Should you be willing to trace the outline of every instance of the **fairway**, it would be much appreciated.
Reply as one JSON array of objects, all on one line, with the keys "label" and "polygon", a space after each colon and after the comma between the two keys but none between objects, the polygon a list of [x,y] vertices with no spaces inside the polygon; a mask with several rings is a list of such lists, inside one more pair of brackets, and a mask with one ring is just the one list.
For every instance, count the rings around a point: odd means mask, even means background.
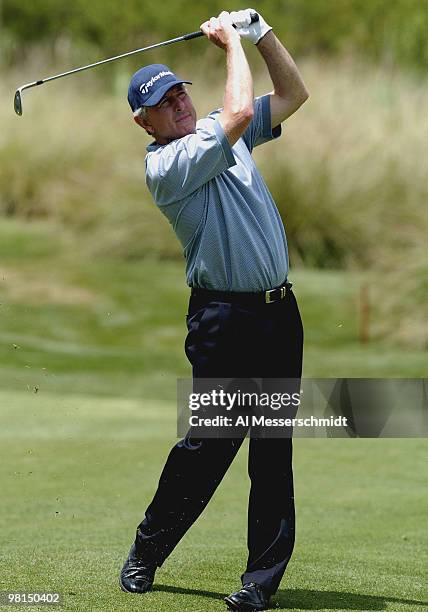
[{"label": "fairway", "polygon": [[[143,596],[121,593],[116,578],[134,535],[132,527],[139,522],[155,488],[166,454],[175,439],[175,403],[143,400],[3,391],[0,395],[2,410],[1,451],[2,590],[57,591],[63,594],[65,610],[102,611],[148,610],[153,612],[226,610],[221,598],[236,588],[246,560],[246,507],[249,485],[246,473],[247,443],[241,450],[206,511],[159,570],[154,592]],[[300,439],[295,441],[295,481],[298,524],[296,550],[273,605],[278,609],[309,610],[422,610],[427,599],[426,584],[426,474],[427,449],[425,440],[364,440]]]},{"label": "fairway", "polygon": [[[154,592],[140,597],[120,592],[117,578],[145,509],[154,492],[168,451],[176,441],[176,378],[191,375],[183,350],[187,296],[182,263],[169,261],[89,262],[61,246],[55,227],[9,221],[1,227],[2,284],[0,346],[0,429],[1,553],[0,590],[59,591],[64,597],[64,609],[76,612],[141,610],[167,612],[227,610],[222,598],[239,587],[246,560],[246,516],[249,485],[246,442],[206,510],[157,573]],[[273,604],[279,609],[304,610],[422,610],[426,601],[427,533],[426,471],[428,450],[425,440],[299,439],[295,441],[295,492],[297,511],[297,540],[294,554]],[[403,349],[373,342],[364,347],[358,343],[356,307],[359,277],[348,272],[295,270],[291,278],[301,309],[306,332],[304,376],[426,376],[426,352]]]}]

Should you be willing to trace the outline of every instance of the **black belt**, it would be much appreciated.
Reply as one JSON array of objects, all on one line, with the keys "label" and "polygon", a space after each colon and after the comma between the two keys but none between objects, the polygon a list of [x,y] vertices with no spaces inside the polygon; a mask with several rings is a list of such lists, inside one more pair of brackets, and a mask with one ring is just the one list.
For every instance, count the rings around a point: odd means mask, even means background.
[{"label": "black belt", "polygon": [[291,289],[292,283],[287,282],[279,287],[261,292],[229,292],[203,289],[201,288],[192,288],[190,296],[205,299],[209,301],[240,302],[240,303],[245,302],[257,304],[267,304],[277,302],[285,298],[287,294]]}]

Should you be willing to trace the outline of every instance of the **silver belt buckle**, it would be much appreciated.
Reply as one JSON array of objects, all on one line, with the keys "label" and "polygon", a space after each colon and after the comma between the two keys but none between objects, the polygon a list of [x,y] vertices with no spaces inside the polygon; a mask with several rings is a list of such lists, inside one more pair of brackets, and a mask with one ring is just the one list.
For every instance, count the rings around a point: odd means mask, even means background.
[{"label": "silver belt buckle", "polygon": [[271,298],[270,294],[275,291],[280,290],[280,292],[279,299],[283,300],[286,296],[287,288],[287,286],[280,286],[282,287],[276,289],[268,290],[265,293],[265,302],[268,303],[272,303],[276,300],[271,299]]},{"label": "silver belt buckle", "polygon": [[265,303],[273,303],[274,300],[271,299],[270,294],[276,290],[274,289],[270,290],[267,290],[265,293]]}]

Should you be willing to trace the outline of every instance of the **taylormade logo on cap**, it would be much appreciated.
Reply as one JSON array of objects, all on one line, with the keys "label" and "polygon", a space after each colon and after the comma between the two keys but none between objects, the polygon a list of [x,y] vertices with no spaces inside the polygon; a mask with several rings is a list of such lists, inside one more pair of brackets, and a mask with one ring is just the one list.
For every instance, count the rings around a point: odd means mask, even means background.
[{"label": "taylormade logo on cap", "polygon": [[153,106],[159,103],[159,102],[168,90],[176,85],[186,83],[192,84],[191,82],[180,78],[171,71],[168,66],[160,64],[154,64],[144,67],[137,71],[131,79],[128,90],[128,101],[134,114],[143,106]]},{"label": "taylormade logo on cap", "polygon": [[167,75],[172,75],[174,74],[170,71],[161,71],[156,75],[151,78],[147,83],[142,83],[142,84],[139,89],[141,93],[147,93],[149,88],[154,84],[154,82],[163,77]]}]

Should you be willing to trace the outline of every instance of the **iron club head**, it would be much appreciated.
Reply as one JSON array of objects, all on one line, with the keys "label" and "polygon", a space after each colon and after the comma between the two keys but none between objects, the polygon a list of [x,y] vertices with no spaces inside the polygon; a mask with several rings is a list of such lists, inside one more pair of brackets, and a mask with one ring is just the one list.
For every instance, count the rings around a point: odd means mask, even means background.
[{"label": "iron club head", "polygon": [[21,88],[20,88],[16,90],[14,98],[14,108],[15,112],[17,115],[22,116],[23,111],[22,104]]}]

